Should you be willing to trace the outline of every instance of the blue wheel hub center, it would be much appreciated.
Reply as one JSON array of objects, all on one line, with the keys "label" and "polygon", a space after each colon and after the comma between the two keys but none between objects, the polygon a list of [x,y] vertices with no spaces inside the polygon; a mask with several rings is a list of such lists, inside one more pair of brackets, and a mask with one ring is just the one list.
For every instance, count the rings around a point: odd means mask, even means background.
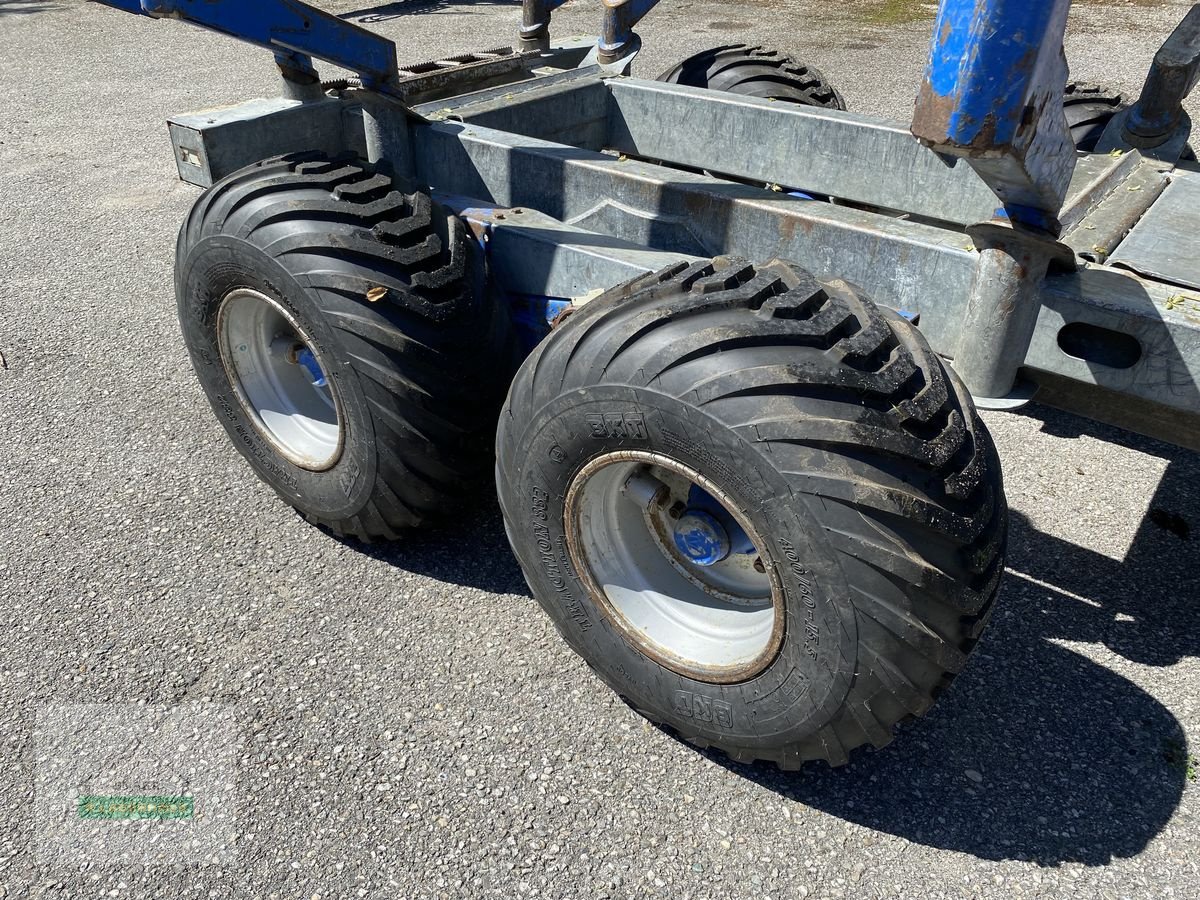
[{"label": "blue wheel hub center", "polygon": [[306,345],[296,353],[296,362],[307,372],[314,387],[322,388],[327,386],[328,380],[313,352]]},{"label": "blue wheel hub center", "polygon": [[673,537],[676,548],[687,560],[697,565],[706,567],[715,565],[735,553],[751,554],[756,550],[746,532],[718,501],[700,487],[693,485],[689,493],[687,507],[676,521],[673,530]]},{"label": "blue wheel hub center", "polygon": [[713,515],[703,510],[690,510],[682,515],[675,524],[673,535],[676,547],[689,561],[702,566],[711,566],[726,558],[730,552],[730,541],[726,531]]}]

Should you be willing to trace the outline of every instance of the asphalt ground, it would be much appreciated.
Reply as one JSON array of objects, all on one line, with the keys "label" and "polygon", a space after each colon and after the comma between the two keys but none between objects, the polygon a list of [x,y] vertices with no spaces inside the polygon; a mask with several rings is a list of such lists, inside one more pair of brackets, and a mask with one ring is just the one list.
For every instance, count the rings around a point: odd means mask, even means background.
[{"label": "asphalt ground", "polygon": [[[489,498],[445,528],[387,548],[340,542],[307,525],[253,477],[213,417],[191,372],[175,321],[171,271],[175,230],[198,191],[177,181],[163,123],[168,114],[276,93],[268,55],[180,24],[149,22],[76,1],[0,0],[0,551],[0,896],[275,897],[547,896],[794,897],[1200,897],[1200,787],[1186,774],[1188,749],[1200,740],[1200,639],[1196,543],[1200,536],[1200,460],[1197,455],[1047,409],[985,416],[1002,453],[1014,523],[1008,574],[993,622],[969,666],[928,718],[905,728],[893,745],[834,772],[822,766],[796,774],[730,764],[677,742],[627,710],[567,649],[527,593]],[[188,858],[208,861],[146,866],[75,858],[37,813],[65,753],[87,734],[107,740],[137,720],[147,727],[141,747],[205,759],[236,786],[227,829]],[[645,22],[640,74],[655,75],[685,55],[723,41],[765,41],[821,66],[856,110],[905,118],[920,75],[932,7],[904,2],[667,3]],[[338,0],[326,6],[395,37],[406,61],[495,46],[511,40],[515,4]],[[1136,90],[1156,47],[1187,7],[1181,3],[1079,3],[1067,48],[1074,76]],[[560,33],[595,31],[596,9],[576,1],[556,17]]]}]

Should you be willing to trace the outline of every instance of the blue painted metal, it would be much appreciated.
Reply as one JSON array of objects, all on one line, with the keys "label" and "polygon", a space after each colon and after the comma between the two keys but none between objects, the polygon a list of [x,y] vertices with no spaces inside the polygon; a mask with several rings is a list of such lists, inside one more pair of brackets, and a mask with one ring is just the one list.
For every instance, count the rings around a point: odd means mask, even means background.
[{"label": "blue painted metal", "polygon": [[698,485],[694,484],[690,487],[685,514],[703,512],[713,517],[721,526],[729,541],[731,553],[749,554],[757,552],[749,536],[729,511],[714,497]]},{"label": "blue painted metal", "polygon": [[1002,201],[1007,218],[1041,228],[1055,228],[1054,220],[1063,202],[1076,159],[1061,103],[1068,72],[1062,46],[1070,0],[942,0],[935,24],[929,60],[913,121],[913,135],[939,152],[965,157]]},{"label": "blue painted metal", "polygon": [[307,346],[298,352],[296,361],[307,371],[314,387],[323,388],[328,385],[327,377],[312,351]]},{"label": "blue painted metal", "polygon": [[320,59],[357,73],[368,86],[386,93],[394,86],[398,72],[395,44],[388,39],[296,0],[105,0],[99,1],[111,7],[154,18],[177,18],[269,49],[283,56],[281,63],[304,71],[310,58]]},{"label": "blue painted metal", "polygon": [[509,305],[510,316],[518,338],[525,353],[531,352],[550,332],[555,319],[573,303],[570,299],[534,295],[510,294],[506,298]]},{"label": "blue painted metal", "polygon": [[725,530],[715,516],[702,509],[689,509],[676,521],[673,531],[673,537],[676,547],[687,560],[700,566],[712,566],[728,557],[731,551],[730,539]]},{"label": "blue painted metal", "polygon": [[[572,299],[543,295],[510,293],[502,290],[499,285],[493,284],[493,290],[503,294],[502,301],[508,304],[511,319],[519,341],[525,353],[529,353],[549,334],[556,319],[574,303]],[[491,235],[497,219],[502,219],[511,211],[503,209],[472,205],[475,201],[456,196],[435,194],[438,200],[452,209],[460,209],[459,215],[466,223],[485,254],[490,252]]]},{"label": "blue painted metal", "polygon": [[934,96],[955,100],[946,119],[946,141],[969,147],[979,142],[992,147],[1014,142],[1027,102],[1027,88],[1045,40],[1054,38],[1056,15],[1064,22],[1068,2],[1029,2],[1025,0],[948,0],[941,4],[935,28],[935,38],[925,78]]}]

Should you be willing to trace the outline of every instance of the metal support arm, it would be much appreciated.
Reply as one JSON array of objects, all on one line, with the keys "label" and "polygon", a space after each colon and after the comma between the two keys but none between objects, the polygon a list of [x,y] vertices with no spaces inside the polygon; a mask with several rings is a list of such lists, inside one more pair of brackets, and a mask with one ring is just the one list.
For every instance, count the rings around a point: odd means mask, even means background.
[{"label": "metal support arm", "polygon": [[520,32],[520,51],[528,51],[547,52],[550,47],[549,27],[552,13],[567,2],[567,0],[523,0],[523,17]]},{"label": "metal support arm", "polygon": [[655,7],[660,0],[603,0],[604,10],[604,18],[602,35],[599,45],[599,54],[598,61],[602,64],[611,64],[621,59],[637,48],[634,41],[633,27]]},{"label": "metal support arm", "polygon": [[1176,131],[1184,119],[1183,102],[1200,79],[1200,4],[1196,4],[1157,53],[1138,101],[1130,111],[1124,130],[1124,137],[1133,146],[1142,149],[1154,148],[1166,142]]},{"label": "metal support arm", "polygon": [[1063,42],[1070,0],[1049,0],[1033,3],[1023,0],[942,0],[935,26],[930,57],[912,125],[914,136],[938,152],[965,158],[1001,200],[1008,217],[1047,230],[1061,205],[1076,161],[1061,101],[1067,76]]},{"label": "metal support arm", "polygon": [[311,71],[311,58],[320,59],[357,73],[368,87],[388,94],[394,90],[398,72],[396,48],[392,41],[296,0],[131,0],[100,0],[103,4],[128,12],[155,18],[177,18],[274,51],[286,77],[286,66],[305,75]]},{"label": "metal support arm", "polygon": [[1077,159],[1061,103],[1067,75],[1063,44],[1070,0],[942,0],[935,26],[929,61],[911,129],[920,141],[940,153],[964,158],[1001,201],[994,220],[969,229],[980,252],[955,355],[955,366],[980,406],[1010,406],[1019,401],[1014,391],[1018,370],[1028,351],[1038,315],[1038,288],[1058,248],[1059,216]]}]

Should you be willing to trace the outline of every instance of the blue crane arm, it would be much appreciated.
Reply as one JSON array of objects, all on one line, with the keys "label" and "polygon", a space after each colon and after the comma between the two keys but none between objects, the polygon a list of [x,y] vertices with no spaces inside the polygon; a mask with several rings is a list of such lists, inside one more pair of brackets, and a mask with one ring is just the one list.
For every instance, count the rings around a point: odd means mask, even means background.
[{"label": "blue crane arm", "polygon": [[1071,0],[941,0],[924,81],[917,101],[912,130],[921,141],[941,153],[964,157],[1003,202],[1005,215],[1034,224],[1051,224],[1063,201],[1076,160],[1061,102],[1068,73],[1062,45]]},{"label": "blue crane arm", "polygon": [[386,91],[397,79],[397,56],[395,44],[388,39],[296,0],[106,0],[98,0],[109,7],[154,18],[176,18],[270,49],[280,58],[306,63],[308,58],[320,59],[357,73],[369,87]]}]

